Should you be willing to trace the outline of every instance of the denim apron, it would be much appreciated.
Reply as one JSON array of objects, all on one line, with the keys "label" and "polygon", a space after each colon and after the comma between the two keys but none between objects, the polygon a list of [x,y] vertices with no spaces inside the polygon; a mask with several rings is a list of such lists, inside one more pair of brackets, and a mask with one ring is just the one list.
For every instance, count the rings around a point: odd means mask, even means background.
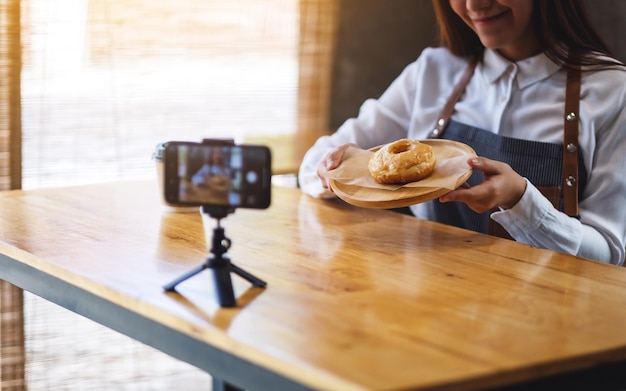
[{"label": "denim apron", "polygon": [[[431,138],[443,138],[461,142],[473,148],[477,155],[509,164],[516,172],[530,181],[550,200],[554,207],[574,217],[578,215],[578,199],[584,190],[587,176],[583,160],[579,155],[578,136],[578,105],[580,98],[580,70],[568,70],[568,83],[566,89],[566,102],[564,124],[564,144],[549,143],[499,136],[488,131],[450,120],[455,105],[464,91],[476,65],[475,60],[469,66],[465,74],[446,104],[439,118],[437,125],[430,135]],[[510,235],[498,224],[490,218],[491,211],[479,214],[470,209],[465,203],[458,202],[444,203],[434,200],[433,208],[436,221],[459,227],[510,239]],[[467,181],[470,186],[474,186],[482,182],[482,172],[475,171]]]}]

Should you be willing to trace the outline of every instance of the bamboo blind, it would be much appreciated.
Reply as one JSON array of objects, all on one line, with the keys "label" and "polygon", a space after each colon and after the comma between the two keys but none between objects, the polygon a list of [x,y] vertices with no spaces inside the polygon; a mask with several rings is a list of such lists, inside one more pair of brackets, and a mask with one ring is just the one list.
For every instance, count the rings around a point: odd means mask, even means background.
[{"label": "bamboo blind", "polygon": [[[16,189],[21,187],[21,123],[20,100],[21,50],[20,29],[20,0],[0,0],[0,190]],[[23,294],[22,290],[4,281],[0,281],[0,390],[25,390],[24,312],[23,307]]]},{"label": "bamboo blind", "polygon": [[301,158],[317,137],[329,133],[329,124],[332,66],[336,45],[337,23],[339,0],[300,0],[299,72],[298,99],[298,137],[300,141],[296,147],[296,154]]},{"label": "bamboo blind", "polygon": [[[297,122],[296,153],[302,155],[318,136],[329,133],[328,125],[332,64],[335,49],[338,0],[299,0],[299,32],[298,57],[299,61]],[[20,0],[0,0],[0,190],[16,189],[21,188],[22,178],[22,143],[21,100],[20,88],[22,65],[22,44],[20,36],[21,27]],[[0,311],[2,318],[0,325],[0,390],[25,390],[25,370],[23,292],[13,285],[0,281]]]},{"label": "bamboo blind", "polygon": [[157,143],[173,139],[198,141],[204,138],[234,138],[241,141],[251,138],[296,135],[297,94],[298,0],[58,0],[42,1],[22,0],[23,68],[22,76],[23,148],[23,188],[75,185],[103,181],[143,178],[154,175],[154,167],[150,157]]},{"label": "bamboo blind", "polygon": [[18,288],[6,282],[2,281],[0,285],[0,309],[1,313],[0,330],[1,345],[0,352],[0,390],[7,391],[15,391],[25,389],[25,363],[24,328],[23,292]]},{"label": "bamboo blind", "polygon": [[20,29],[20,0],[0,0],[0,190],[16,189],[21,187],[21,127],[20,94],[21,52]]}]

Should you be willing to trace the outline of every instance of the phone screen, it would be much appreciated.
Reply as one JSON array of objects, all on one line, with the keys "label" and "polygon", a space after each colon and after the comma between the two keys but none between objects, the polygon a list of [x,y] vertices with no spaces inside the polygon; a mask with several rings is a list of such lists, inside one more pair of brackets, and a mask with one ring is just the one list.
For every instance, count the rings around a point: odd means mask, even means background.
[{"label": "phone screen", "polygon": [[271,195],[271,154],[268,147],[257,145],[227,145],[186,142],[168,142],[165,151],[165,198],[169,203],[184,205],[200,205],[264,209],[270,205]]}]

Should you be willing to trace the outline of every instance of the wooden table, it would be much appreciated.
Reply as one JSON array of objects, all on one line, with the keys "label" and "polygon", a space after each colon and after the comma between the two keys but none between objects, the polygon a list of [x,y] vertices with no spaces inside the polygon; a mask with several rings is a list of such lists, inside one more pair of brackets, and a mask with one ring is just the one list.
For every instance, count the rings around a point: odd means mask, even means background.
[{"label": "wooden table", "polygon": [[163,292],[162,285],[204,262],[215,222],[200,213],[162,213],[156,182],[146,181],[27,191],[11,191],[0,194],[0,278],[199,367],[231,385],[254,390],[394,390],[471,389],[504,386],[626,360],[626,268],[601,264],[381,210],[360,209],[341,203],[310,199],[295,189],[274,187],[272,206],[266,210],[238,210],[221,222],[233,244],[228,253],[234,263],[269,283],[266,289],[252,288],[248,281],[232,276],[239,307],[223,309],[217,304],[211,271],[202,272],[178,286],[178,293]]}]

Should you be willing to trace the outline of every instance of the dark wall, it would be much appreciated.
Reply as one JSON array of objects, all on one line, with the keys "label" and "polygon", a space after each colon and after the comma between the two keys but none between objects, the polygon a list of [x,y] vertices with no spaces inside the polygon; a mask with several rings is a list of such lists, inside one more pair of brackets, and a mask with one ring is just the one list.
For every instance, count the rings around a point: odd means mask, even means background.
[{"label": "dark wall", "polygon": [[[359,107],[367,98],[377,98],[401,71],[407,65],[418,57],[424,47],[438,45],[437,30],[431,0],[339,0],[340,4],[337,53],[333,69],[333,82],[329,123],[330,129],[337,129],[345,120],[358,114]],[[620,60],[626,61],[626,0],[585,0],[595,26],[602,37]]]},{"label": "dark wall", "polygon": [[617,58],[623,62],[626,62],[626,1],[622,0],[586,0],[587,7],[589,11],[594,26]]},{"label": "dark wall", "polygon": [[360,106],[365,99],[379,96],[393,80],[408,64],[416,59],[424,47],[436,45],[436,23],[430,0],[340,0],[338,36],[336,58],[333,69],[333,85],[331,93],[330,122],[330,129],[336,129],[348,118],[356,115]]}]

